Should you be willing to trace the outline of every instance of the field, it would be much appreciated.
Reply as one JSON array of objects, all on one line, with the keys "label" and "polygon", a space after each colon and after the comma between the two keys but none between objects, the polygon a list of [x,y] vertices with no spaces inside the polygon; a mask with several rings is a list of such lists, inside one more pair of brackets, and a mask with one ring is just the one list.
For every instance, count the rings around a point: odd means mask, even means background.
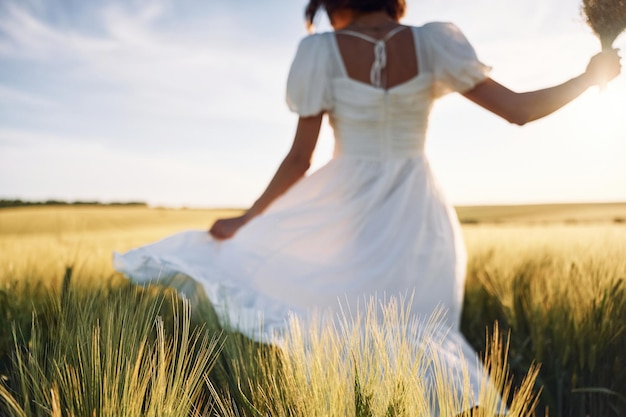
[{"label": "field", "polygon": [[[0,415],[23,416],[265,415],[351,415],[364,416],[429,415],[428,402],[418,394],[422,388],[410,367],[388,364],[387,350],[356,350],[354,336],[328,333],[311,348],[305,348],[296,331],[286,351],[252,343],[239,335],[220,330],[209,306],[193,312],[170,291],[159,288],[136,289],[111,268],[111,251],[122,251],[184,229],[205,229],[214,219],[237,211],[152,209],[141,207],[67,207],[31,207],[0,210],[0,388]],[[533,405],[533,396],[540,392],[537,416],[626,416],[626,204],[596,205],[458,207],[469,252],[468,274],[462,331],[479,352],[484,352],[497,385],[506,386],[505,368],[510,367],[515,395],[510,407],[511,416],[525,416]],[[415,355],[397,340],[398,358]],[[389,342],[384,328],[371,336]],[[485,415],[497,414],[486,398]],[[445,416],[454,399],[439,405]],[[344,349],[353,355],[348,359],[336,355]],[[509,339],[508,357],[500,341]],[[447,385],[446,375],[441,375],[441,386]],[[375,373],[382,367],[395,372]]]},{"label": "field", "polygon": [[522,224],[555,223],[577,224],[584,223],[626,223],[626,203],[616,203],[592,204],[556,204],[534,205],[488,206],[463,206],[456,209],[461,221],[466,224],[477,223],[518,223]]}]

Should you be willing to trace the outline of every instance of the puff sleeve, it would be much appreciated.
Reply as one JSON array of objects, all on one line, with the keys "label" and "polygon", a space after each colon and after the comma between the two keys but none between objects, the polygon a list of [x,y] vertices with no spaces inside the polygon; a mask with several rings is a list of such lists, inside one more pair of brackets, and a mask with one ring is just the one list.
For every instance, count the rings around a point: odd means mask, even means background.
[{"label": "puff sleeve", "polygon": [[323,34],[316,34],[305,37],[300,43],[296,55],[290,69],[287,84],[286,100],[288,107],[302,117],[312,116],[331,109],[332,105],[332,98],[330,89],[329,60],[330,49],[328,44],[329,38]]},{"label": "puff sleeve", "polygon": [[488,77],[491,67],[485,65],[478,60],[475,50],[458,27],[452,23],[434,22],[424,26],[424,31],[427,42],[429,55],[432,60],[432,70],[434,74],[434,96],[439,97],[451,92],[464,92],[470,90]]}]

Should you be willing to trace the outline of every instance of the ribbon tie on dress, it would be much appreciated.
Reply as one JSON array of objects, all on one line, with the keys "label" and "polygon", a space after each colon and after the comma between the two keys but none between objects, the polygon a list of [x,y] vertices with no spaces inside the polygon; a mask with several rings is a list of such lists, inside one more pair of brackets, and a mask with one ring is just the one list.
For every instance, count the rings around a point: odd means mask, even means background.
[{"label": "ribbon tie on dress", "polygon": [[390,39],[393,35],[406,28],[405,26],[398,26],[390,31],[381,39],[376,39],[362,33],[349,30],[340,31],[341,34],[346,34],[355,36],[374,44],[374,60],[370,72],[370,83],[377,88],[383,88],[382,72],[385,68],[387,63],[386,45],[386,41]]},{"label": "ribbon tie on dress", "polygon": [[375,58],[370,73],[370,80],[373,85],[378,88],[382,88],[382,81],[381,77],[382,71],[386,66],[386,45],[384,40],[380,40],[375,43],[375,50],[374,48]]}]

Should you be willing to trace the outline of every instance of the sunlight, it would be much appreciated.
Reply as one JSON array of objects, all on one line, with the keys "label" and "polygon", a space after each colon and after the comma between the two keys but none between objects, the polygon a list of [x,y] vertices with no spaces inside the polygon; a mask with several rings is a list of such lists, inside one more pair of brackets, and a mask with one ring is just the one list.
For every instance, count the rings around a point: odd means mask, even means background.
[{"label": "sunlight", "polygon": [[593,135],[594,139],[602,141],[607,144],[616,144],[623,141],[625,123],[623,119],[624,110],[626,107],[626,81],[620,80],[608,85],[605,90],[596,89],[587,93],[576,103],[575,110],[572,115],[577,121],[577,125],[586,132]]},{"label": "sunlight", "polygon": [[325,116],[318,140],[318,142],[313,155],[311,166],[309,172],[311,173],[317,170],[327,163],[332,158],[334,150],[334,138],[332,130]]}]

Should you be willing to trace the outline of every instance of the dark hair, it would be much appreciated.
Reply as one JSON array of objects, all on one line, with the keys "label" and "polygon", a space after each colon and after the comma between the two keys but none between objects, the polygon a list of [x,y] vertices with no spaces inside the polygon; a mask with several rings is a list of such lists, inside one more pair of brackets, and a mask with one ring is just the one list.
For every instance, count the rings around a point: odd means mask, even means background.
[{"label": "dark hair", "polygon": [[330,14],[339,9],[346,8],[362,12],[371,12],[384,10],[391,18],[398,20],[404,15],[406,6],[406,0],[310,0],[305,10],[305,16],[307,24],[310,28],[313,25],[314,19],[320,8],[324,9]]}]

